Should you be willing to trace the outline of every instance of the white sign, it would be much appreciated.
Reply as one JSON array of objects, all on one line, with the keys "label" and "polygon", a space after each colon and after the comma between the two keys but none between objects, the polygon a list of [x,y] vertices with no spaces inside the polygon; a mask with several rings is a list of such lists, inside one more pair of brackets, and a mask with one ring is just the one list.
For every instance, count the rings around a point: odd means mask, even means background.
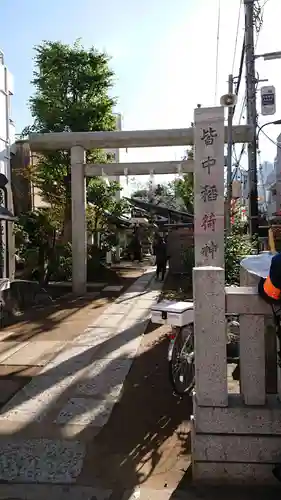
[{"label": "white sign", "polygon": [[276,96],[275,87],[273,86],[265,86],[261,88],[261,114],[264,116],[270,115],[274,115],[276,111]]},{"label": "white sign", "polygon": [[212,108],[199,108],[195,109],[194,118],[195,127],[194,132],[195,154],[194,185],[194,203],[195,225],[194,229],[195,249],[195,266],[217,266],[224,267],[224,107],[214,107]]}]

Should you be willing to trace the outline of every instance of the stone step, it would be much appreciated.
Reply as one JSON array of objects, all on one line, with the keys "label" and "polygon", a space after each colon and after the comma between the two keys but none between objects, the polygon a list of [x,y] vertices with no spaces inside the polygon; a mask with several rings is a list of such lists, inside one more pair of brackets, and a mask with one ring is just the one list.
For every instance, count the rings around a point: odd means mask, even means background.
[{"label": "stone step", "polygon": [[205,462],[221,462],[222,464],[233,463],[238,463],[250,464],[259,463],[270,464],[281,463],[281,436],[231,435],[197,434],[193,439],[193,447],[192,452],[194,461]]},{"label": "stone step", "polygon": [[[40,439],[18,439],[10,436],[6,438],[0,438],[0,482],[9,483],[33,483],[70,484],[76,481],[82,469],[85,452],[85,446],[80,441]],[[3,484],[1,484],[0,489],[1,494],[3,494]]]},{"label": "stone step", "polygon": [[204,407],[197,404],[196,394],[193,399],[193,406],[195,413],[195,418],[194,423],[196,433],[215,434],[260,434],[262,429],[262,435],[281,435],[281,404],[276,395],[267,395],[267,406],[246,406],[241,395],[235,394],[228,394],[228,407]]},{"label": "stone step", "polygon": [[0,500],[51,500],[109,500],[112,493],[112,490],[107,490],[85,486],[72,485],[72,486],[63,485],[37,484],[30,485],[24,484],[0,484]]},{"label": "stone step", "polygon": [[149,500],[223,500],[258,500],[275,500],[280,498],[280,488],[272,486],[257,487],[217,486],[197,486],[193,485],[184,489],[173,491],[167,488],[157,489],[142,487],[131,488],[130,490],[114,491],[98,488],[74,485],[70,486],[54,485],[4,485],[0,486],[0,500],[48,500],[52,497],[52,500]]},{"label": "stone step", "polygon": [[[193,478],[195,482],[201,485],[204,484],[213,485],[236,485],[275,486],[278,484],[272,473],[273,464],[257,463],[238,463],[216,462],[193,462]],[[259,498],[263,498],[266,500],[280,498],[281,488],[279,488],[279,494],[274,497],[265,496]],[[260,497],[248,496],[249,500],[256,499]],[[227,499],[229,500],[229,495],[227,495]],[[240,500],[242,498],[237,496]]]}]

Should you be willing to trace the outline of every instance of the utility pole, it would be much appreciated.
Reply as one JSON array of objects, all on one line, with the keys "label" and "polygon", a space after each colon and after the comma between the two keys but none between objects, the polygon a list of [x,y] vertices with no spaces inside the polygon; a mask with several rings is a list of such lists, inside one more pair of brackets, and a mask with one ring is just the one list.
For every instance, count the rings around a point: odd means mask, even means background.
[{"label": "utility pole", "polygon": [[[232,135],[233,115],[233,107],[229,105],[228,110],[228,135],[227,140],[228,138],[227,147],[227,203],[225,215],[226,215],[226,229],[228,233],[230,232],[231,222],[231,211],[232,189],[232,153],[233,139]],[[228,82],[228,94],[233,94],[233,75],[229,75]]]},{"label": "utility pole", "polygon": [[257,122],[256,101],[256,86],[255,63],[254,36],[254,0],[244,0],[245,16],[245,45],[246,67],[246,86],[247,108],[247,124],[252,127],[252,139],[248,145],[248,174],[249,196],[249,223],[250,235],[253,236],[258,233],[258,202],[257,179],[257,150],[256,127]]}]

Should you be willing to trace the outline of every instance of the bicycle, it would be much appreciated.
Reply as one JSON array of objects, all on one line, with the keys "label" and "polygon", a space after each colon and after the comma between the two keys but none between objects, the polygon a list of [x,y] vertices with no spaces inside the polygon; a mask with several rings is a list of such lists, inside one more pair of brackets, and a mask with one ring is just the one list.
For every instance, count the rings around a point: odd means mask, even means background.
[{"label": "bicycle", "polygon": [[182,327],[172,327],[171,333],[169,334],[168,361],[168,372],[170,381],[174,391],[177,395],[190,394],[195,385],[195,367],[194,344],[194,327],[193,323],[191,323]]},{"label": "bicycle", "polygon": [[[169,336],[170,339],[168,351],[168,360],[169,378],[175,394],[182,396],[185,395],[190,395],[195,386],[195,359],[194,336],[194,325],[192,321],[190,323],[181,327],[173,327]],[[239,364],[239,323],[235,319],[231,318],[226,320],[227,334],[228,339],[227,348],[227,362]],[[233,331],[235,328],[237,331]]]},{"label": "bicycle", "polygon": [[[171,332],[167,335],[169,336],[168,359],[168,374],[174,393],[180,396],[186,395],[190,395],[195,385],[195,359],[193,311],[193,302],[181,302],[165,301],[159,303],[152,308],[152,323],[167,323],[167,318],[169,318],[169,324],[171,324]],[[239,364],[239,322],[233,317],[227,318],[227,335],[228,339],[227,350],[227,362]],[[185,323],[181,326],[176,326],[171,322],[178,323]]]}]

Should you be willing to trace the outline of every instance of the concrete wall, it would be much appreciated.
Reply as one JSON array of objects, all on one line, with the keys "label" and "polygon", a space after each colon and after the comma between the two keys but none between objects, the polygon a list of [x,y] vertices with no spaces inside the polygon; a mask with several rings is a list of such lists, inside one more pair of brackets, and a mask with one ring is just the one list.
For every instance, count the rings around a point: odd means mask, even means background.
[{"label": "concrete wall", "polygon": [[28,177],[27,167],[31,165],[35,165],[38,160],[38,157],[35,153],[31,154],[28,142],[24,140],[17,140],[15,144],[15,153],[12,157],[11,162],[11,166],[13,185],[13,192],[15,208],[15,214],[18,215],[22,212],[37,208],[48,207],[48,204],[42,200],[39,190],[30,181]]},{"label": "concrete wall", "polygon": [[31,188],[30,183],[27,177],[24,173],[25,167],[29,164],[30,160],[30,150],[27,142],[21,141],[16,142],[15,154],[12,155],[11,160],[11,170],[12,186],[14,205],[14,212],[16,216],[17,216],[24,212],[31,210],[32,206],[31,192]]},{"label": "concrete wall", "polygon": [[[196,367],[196,392],[194,396],[194,415],[192,421],[192,443],[193,477],[194,481],[207,483],[252,484],[275,484],[276,480],[273,476],[272,469],[275,464],[281,464],[281,385],[279,369],[276,369],[276,356],[270,360],[271,376],[275,375],[275,390],[267,389],[267,362],[268,340],[271,335],[275,341],[275,331],[265,329],[267,317],[272,318],[271,308],[259,296],[256,288],[249,287],[253,282],[243,275],[241,277],[248,286],[242,287],[228,287],[224,289],[223,269],[207,267],[194,269],[195,333]],[[225,358],[226,341],[224,315],[228,314],[239,314],[240,322],[240,388],[231,394]]]},{"label": "concrete wall", "polygon": [[184,228],[176,227],[175,229],[171,228],[168,237],[167,245],[168,249],[168,254],[170,258],[169,265],[169,269],[172,274],[179,274],[184,273],[188,271],[186,264],[185,255],[188,249],[194,249],[194,233],[193,228]]}]

